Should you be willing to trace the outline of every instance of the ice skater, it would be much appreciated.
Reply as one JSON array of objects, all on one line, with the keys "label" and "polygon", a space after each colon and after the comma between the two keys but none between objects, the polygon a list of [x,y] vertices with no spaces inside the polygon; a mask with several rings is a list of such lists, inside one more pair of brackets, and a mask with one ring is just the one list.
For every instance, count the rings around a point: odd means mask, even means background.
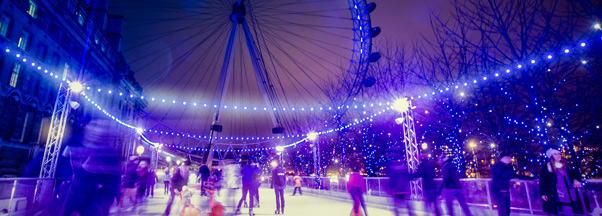
[{"label": "ice skater", "polygon": [[271,188],[273,188],[275,192],[276,202],[276,207],[275,214],[284,214],[285,199],[284,198],[284,190],[286,186],[286,176],[285,171],[280,164],[272,171],[272,175]]}]

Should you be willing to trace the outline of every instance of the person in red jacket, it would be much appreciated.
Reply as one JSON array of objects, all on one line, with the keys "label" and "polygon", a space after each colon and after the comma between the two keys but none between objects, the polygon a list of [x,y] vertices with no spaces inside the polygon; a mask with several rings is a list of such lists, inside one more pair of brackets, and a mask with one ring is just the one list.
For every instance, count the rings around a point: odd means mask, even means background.
[{"label": "person in red jacket", "polygon": [[364,215],[367,216],[367,212],[364,201],[363,196],[363,195],[366,191],[366,187],[364,177],[357,172],[357,170],[352,170],[354,171],[349,174],[349,179],[347,182],[347,189],[351,196],[353,201],[353,206],[352,215],[361,215],[360,210],[360,204],[364,211]]}]

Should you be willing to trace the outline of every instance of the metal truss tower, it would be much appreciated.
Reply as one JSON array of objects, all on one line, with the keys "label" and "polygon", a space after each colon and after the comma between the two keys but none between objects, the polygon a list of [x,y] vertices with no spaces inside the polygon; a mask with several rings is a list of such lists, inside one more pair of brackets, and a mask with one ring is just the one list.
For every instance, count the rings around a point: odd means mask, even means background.
[{"label": "metal truss tower", "polygon": [[[406,99],[409,107],[401,112],[402,118],[401,116],[402,121],[401,123],[403,128],[405,151],[406,149],[406,159],[408,164],[408,168],[411,173],[416,173],[419,163],[419,152],[416,135],[415,128],[414,118],[412,109],[414,108],[411,101]],[[423,196],[422,178],[417,180],[412,180],[410,186],[412,199],[421,199]]]},{"label": "metal truss tower", "polygon": [[[72,92],[68,85],[62,82],[61,83],[57,95],[50,124],[48,138],[45,147],[39,178],[42,179],[54,179],[57,166],[57,162],[60,155],[60,151],[65,128],[69,113],[70,100]],[[54,186],[54,181],[44,180],[38,180],[36,185],[34,201],[38,202],[46,195],[50,195]]]}]

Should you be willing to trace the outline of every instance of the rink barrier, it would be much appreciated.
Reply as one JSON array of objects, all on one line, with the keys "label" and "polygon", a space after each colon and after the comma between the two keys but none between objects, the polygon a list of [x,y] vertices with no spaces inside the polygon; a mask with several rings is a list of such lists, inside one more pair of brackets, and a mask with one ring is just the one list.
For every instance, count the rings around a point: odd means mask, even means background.
[{"label": "rink barrier", "polygon": [[[542,202],[539,190],[539,180],[511,180],[510,184],[511,212],[516,213],[534,215],[543,215],[542,208]],[[491,179],[481,178],[468,178],[460,180],[466,200],[471,209],[477,209],[490,212],[494,212],[498,209],[491,196]],[[304,176],[302,185],[304,193],[318,194],[318,195],[342,199],[350,199],[348,194],[346,184],[348,180],[344,177],[324,177],[320,178],[320,188],[318,188],[318,181],[316,177],[312,177]],[[365,199],[368,204],[369,203],[385,206],[390,206],[389,194],[387,191],[389,179],[386,177],[365,177],[366,190]],[[595,193],[599,202],[602,202],[602,179],[588,179],[584,185],[585,193],[589,201],[589,205],[593,209],[596,207],[594,199]],[[287,180],[288,187],[294,187],[293,177],[288,175]],[[435,180],[438,188],[442,180],[440,178]],[[444,200],[440,198],[440,204],[444,204]],[[269,183],[269,179],[265,178],[266,183]]]},{"label": "rink barrier", "polygon": [[[31,215],[34,210],[41,205],[46,204],[53,200],[54,196],[58,196],[56,192],[60,187],[55,187],[58,181],[65,182],[67,181],[50,178],[0,178],[0,215]],[[38,181],[42,181],[42,188],[50,188],[50,190],[45,190],[47,194],[42,194],[43,199],[38,203],[34,203],[34,196],[36,192],[36,185]]]}]

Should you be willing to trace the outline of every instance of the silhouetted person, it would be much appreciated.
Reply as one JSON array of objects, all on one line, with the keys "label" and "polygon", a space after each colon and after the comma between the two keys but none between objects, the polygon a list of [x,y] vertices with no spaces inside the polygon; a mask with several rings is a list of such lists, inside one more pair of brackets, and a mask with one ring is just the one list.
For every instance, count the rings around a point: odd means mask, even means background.
[{"label": "silhouetted person", "polygon": [[[198,176],[198,181],[196,181],[202,184],[203,186],[208,179],[210,175],[210,171],[207,165],[203,163],[199,169]],[[206,196],[207,194],[205,189],[203,188],[205,187],[201,187],[201,196]]]},{"label": "silhouetted person", "polygon": [[495,202],[498,206],[498,216],[510,216],[510,208],[511,204],[510,199],[510,179],[517,178],[527,180],[535,179],[535,178],[520,176],[522,175],[517,175],[510,163],[512,158],[508,152],[505,152],[500,155],[499,161],[492,167],[492,180],[491,187],[492,197]]},{"label": "silhouetted person", "polygon": [[448,212],[452,216],[454,215],[453,200],[457,199],[463,211],[465,216],[470,216],[472,215],[468,206],[466,202],[465,197],[462,191],[462,187],[459,180],[459,173],[454,163],[452,163],[451,157],[447,156],[442,156],[442,163],[441,172],[443,180],[440,190],[445,188],[444,195]]},{"label": "silhouetted person", "polygon": [[[422,178],[423,184],[423,190],[426,202],[427,205],[432,205],[434,214],[438,216],[441,215],[437,199],[438,195],[436,184],[434,180],[436,176],[436,172],[435,167],[428,159],[425,155],[421,155],[421,162],[418,167],[416,174],[413,176],[417,178]],[[426,207],[425,205],[425,209],[429,209]]]},{"label": "silhouetted person", "polygon": [[394,212],[396,216],[400,215],[399,207],[407,208],[409,216],[413,214],[411,206],[408,199],[411,194],[410,187],[410,181],[411,177],[408,171],[407,162],[396,159],[393,159],[389,161],[387,168],[387,173],[389,177],[389,191],[393,197],[394,203]]},{"label": "silhouetted person", "polygon": [[120,148],[117,136],[110,128],[112,123],[108,120],[92,120],[85,128],[85,135],[82,141],[83,146],[71,148],[68,154],[75,155],[83,160],[77,160],[81,163],[81,167],[75,171],[70,189],[60,215],[64,215],[69,216],[76,212],[81,215],[104,216],[108,215],[110,207],[114,201],[119,191],[120,175],[121,171],[120,160]]},{"label": "silhouetted person", "polygon": [[184,160],[178,168],[176,168],[172,177],[171,180],[172,187],[170,189],[170,195],[164,215],[168,216],[170,214],[172,206],[174,200],[176,195],[180,195],[183,189],[183,186],[186,186],[188,182],[189,172],[188,168],[191,163],[189,160]]},{"label": "silhouetted person", "polygon": [[148,197],[154,197],[154,191],[155,185],[158,180],[157,174],[156,174],[155,170],[152,169],[148,171],[146,186],[145,196]]},{"label": "silhouetted person", "polygon": [[249,164],[247,164],[242,170],[242,180],[243,186],[242,197],[239,202],[236,209],[235,214],[240,214],[240,209],[243,203],[246,199],[247,198],[247,194],[251,194],[250,195],[249,215],[253,215],[254,200],[253,197],[255,196],[253,188],[254,187],[255,175],[259,175],[260,174],[260,170],[256,168]]},{"label": "silhouetted person", "polygon": [[119,202],[119,206],[123,208],[123,203],[128,199],[132,205],[137,206],[136,185],[137,180],[138,182],[138,176],[136,171],[139,164],[139,160],[138,156],[130,156],[128,163],[126,165],[125,175],[123,179],[122,184],[123,191]]},{"label": "silhouetted person", "polygon": [[165,172],[162,178],[162,180],[164,184],[164,195],[168,194],[169,188],[170,188],[171,176],[169,171],[169,167],[168,166],[165,170]]},{"label": "silhouetted person", "polygon": [[285,170],[281,167],[283,166],[279,165],[272,171],[272,175],[271,188],[273,188],[275,192],[276,200],[276,209],[275,214],[284,214],[285,199],[284,198],[284,190],[286,186],[286,177]]}]

